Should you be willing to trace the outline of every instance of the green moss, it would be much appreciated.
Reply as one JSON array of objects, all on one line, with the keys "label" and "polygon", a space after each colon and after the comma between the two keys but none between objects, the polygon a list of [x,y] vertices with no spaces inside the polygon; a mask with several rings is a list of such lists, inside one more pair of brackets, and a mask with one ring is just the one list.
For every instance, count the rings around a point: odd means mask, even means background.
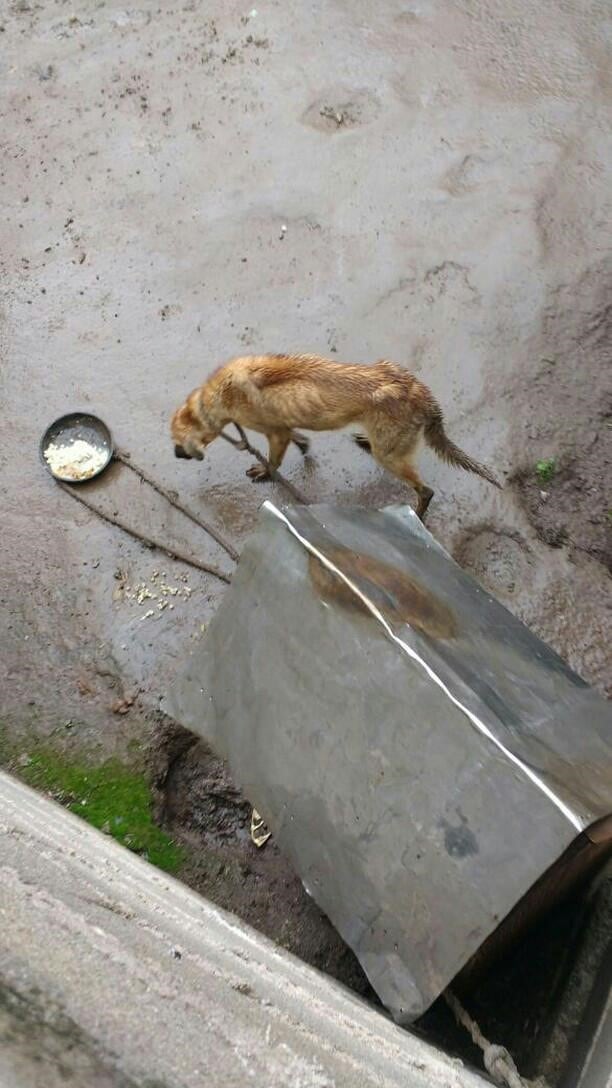
[{"label": "green moss", "polygon": [[540,482],[546,483],[551,481],[555,473],[556,467],[555,458],[551,458],[540,460],[536,463],[536,473]]},{"label": "green moss", "polygon": [[32,754],[27,765],[19,769],[20,776],[34,788],[47,791],[73,812],[97,828],[103,830],[129,849],[139,854],[156,866],[168,872],[176,871],[184,859],[184,851],[153,822],[151,790],[144,776],[127,769],[114,759],[96,767],[69,762],[51,750],[41,750]]},{"label": "green moss", "polygon": [[11,749],[8,737],[8,731],[4,722],[0,720],[0,766],[3,767],[7,764],[11,755]]}]

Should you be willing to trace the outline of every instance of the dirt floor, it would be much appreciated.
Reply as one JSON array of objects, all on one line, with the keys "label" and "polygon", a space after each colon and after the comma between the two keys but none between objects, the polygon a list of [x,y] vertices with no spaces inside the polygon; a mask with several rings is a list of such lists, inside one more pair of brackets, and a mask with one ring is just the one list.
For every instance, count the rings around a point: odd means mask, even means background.
[{"label": "dirt floor", "polygon": [[[244,477],[248,456],[217,442],[202,465],[174,460],[167,430],[169,413],[223,358],[247,351],[316,351],[364,363],[384,356],[406,364],[429,383],[443,405],[453,439],[497,470],[507,483],[502,493],[423,454],[424,477],[437,490],[427,525],[459,562],[603,693],[610,688],[611,417],[610,413],[611,267],[605,227],[610,181],[610,64],[604,47],[607,10],[598,0],[543,5],[522,0],[364,4],[363,0],[316,0],[303,12],[274,0],[256,6],[191,0],[171,5],[17,0],[0,5],[0,50],[3,74],[0,378],[3,424],[0,484],[2,507],[0,714],[14,770],[40,745],[51,745],[68,759],[116,757],[153,775],[161,821],[189,848],[183,878],[312,962],[367,994],[364,975],[271,844],[258,853],[248,839],[249,809],[214,756],[160,716],[157,706],[191,645],[205,636],[224,584],[140,545],[90,514],[54,485],[38,460],[38,441],[45,426],[63,412],[82,407],[103,416],[122,448],[191,507],[213,521],[240,548],[266,495],[284,499],[276,484],[254,485]],[[413,498],[343,436],[319,435],[306,462],[292,450],[285,473],[311,500],[380,506]],[[232,570],[218,547],[118,464],[85,490],[89,498],[148,532]]]}]

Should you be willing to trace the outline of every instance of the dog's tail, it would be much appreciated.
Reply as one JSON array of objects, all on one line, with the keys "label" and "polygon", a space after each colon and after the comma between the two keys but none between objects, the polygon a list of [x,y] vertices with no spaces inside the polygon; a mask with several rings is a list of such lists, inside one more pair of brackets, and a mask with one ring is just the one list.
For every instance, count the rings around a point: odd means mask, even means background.
[{"label": "dog's tail", "polygon": [[454,444],[445,433],[443,415],[441,409],[436,406],[424,428],[424,437],[426,442],[441,459],[447,463],[478,475],[497,487],[501,489],[502,485],[488,468],[478,462]]}]

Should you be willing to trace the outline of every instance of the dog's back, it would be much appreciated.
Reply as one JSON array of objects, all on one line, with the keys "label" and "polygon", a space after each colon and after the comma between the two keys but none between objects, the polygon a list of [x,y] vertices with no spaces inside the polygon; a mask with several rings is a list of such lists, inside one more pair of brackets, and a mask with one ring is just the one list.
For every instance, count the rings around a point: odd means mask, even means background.
[{"label": "dog's back", "polygon": [[335,430],[352,423],[363,421],[373,411],[384,410],[384,401],[393,400],[409,409],[408,401],[416,379],[392,363],[382,362],[369,366],[333,362],[315,355],[269,355],[240,357],[231,361],[210,379],[215,398],[220,395],[228,406],[233,402],[241,415],[240,424],[260,429],[267,421],[270,426],[301,427],[310,430]]}]

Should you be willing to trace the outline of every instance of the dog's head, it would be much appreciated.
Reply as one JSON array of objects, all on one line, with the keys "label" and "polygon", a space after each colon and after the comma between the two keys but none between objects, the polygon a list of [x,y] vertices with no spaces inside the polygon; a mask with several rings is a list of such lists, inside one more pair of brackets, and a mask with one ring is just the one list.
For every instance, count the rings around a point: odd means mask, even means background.
[{"label": "dog's head", "polygon": [[175,456],[179,458],[203,460],[205,447],[216,437],[218,433],[195,408],[193,399],[196,394],[192,394],[173,415],[171,423],[171,434],[174,445]]}]

